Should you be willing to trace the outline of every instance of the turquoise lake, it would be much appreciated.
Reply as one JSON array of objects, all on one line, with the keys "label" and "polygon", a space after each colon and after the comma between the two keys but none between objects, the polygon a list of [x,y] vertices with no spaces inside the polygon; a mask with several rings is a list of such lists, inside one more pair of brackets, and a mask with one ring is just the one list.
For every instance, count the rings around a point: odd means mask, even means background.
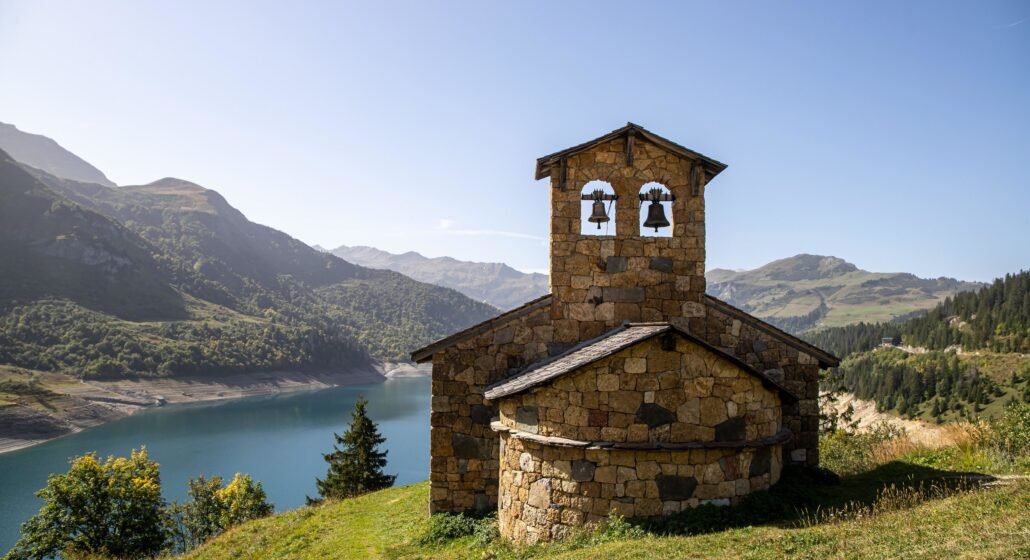
[{"label": "turquoise lake", "polygon": [[355,400],[363,394],[369,401],[369,413],[387,440],[384,446],[388,451],[387,473],[398,475],[396,483],[401,486],[429,478],[429,438],[430,378],[424,377],[392,379],[380,384],[340,387],[314,391],[149,409],[127,418],[23,450],[0,454],[0,556],[17,541],[20,524],[37,512],[41,503],[33,492],[44,486],[49,473],[67,471],[69,458],[95,450],[102,455],[125,455],[145,444],[152,458],[159,462],[164,494],[168,500],[185,500],[187,480],[200,475],[230,478],[237,472],[248,473],[261,483],[278,512],[303,506],[306,495],[315,495],[315,478],[325,475],[326,465],[320,454],[330,451],[334,432],[341,433],[346,429]]}]

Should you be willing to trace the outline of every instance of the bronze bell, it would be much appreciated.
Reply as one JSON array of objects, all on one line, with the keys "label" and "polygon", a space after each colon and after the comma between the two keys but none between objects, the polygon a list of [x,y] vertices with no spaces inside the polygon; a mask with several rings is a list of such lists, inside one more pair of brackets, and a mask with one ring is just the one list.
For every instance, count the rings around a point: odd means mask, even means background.
[{"label": "bronze bell", "polygon": [[587,220],[592,223],[597,223],[597,229],[601,229],[601,224],[609,221],[610,219],[607,215],[603,201],[599,199],[595,199],[593,203],[591,216]]},{"label": "bronze bell", "polygon": [[593,200],[592,213],[588,220],[589,222],[597,224],[597,229],[601,229],[601,224],[610,221],[604,205],[604,196],[605,194],[603,190],[595,189],[590,195]]},{"label": "bronze bell", "polygon": [[671,225],[665,215],[663,205],[657,200],[652,200],[648,209],[648,215],[643,224],[644,227],[653,227],[656,233],[660,227],[667,227]]}]

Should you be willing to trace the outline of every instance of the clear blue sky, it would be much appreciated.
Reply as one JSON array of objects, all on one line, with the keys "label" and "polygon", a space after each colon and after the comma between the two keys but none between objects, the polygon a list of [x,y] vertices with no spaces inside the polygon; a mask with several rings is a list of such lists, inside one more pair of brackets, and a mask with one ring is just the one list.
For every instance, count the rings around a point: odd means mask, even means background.
[{"label": "clear blue sky", "polygon": [[801,252],[839,255],[866,269],[983,280],[1030,266],[1030,2],[411,2],[0,2],[0,120],[56,139],[122,184],[140,184],[171,175],[219,190],[249,217],[315,245],[366,244],[390,250],[506,262],[524,270],[547,268],[548,183],[533,181],[534,159],[634,122],[730,165],[708,189],[708,267],[748,268]]}]

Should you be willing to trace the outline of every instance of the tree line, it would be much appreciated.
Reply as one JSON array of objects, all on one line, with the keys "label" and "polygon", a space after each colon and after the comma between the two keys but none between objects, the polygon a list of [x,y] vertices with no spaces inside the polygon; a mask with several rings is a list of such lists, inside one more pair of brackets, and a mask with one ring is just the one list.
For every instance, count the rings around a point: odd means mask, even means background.
[{"label": "tree line", "polygon": [[[904,416],[913,417],[925,412],[935,419],[941,419],[947,415],[963,417],[978,415],[988,405],[1007,394],[1004,386],[982,372],[973,360],[963,361],[955,352],[933,351],[923,354],[909,354],[899,349],[884,349],[850,357],[824,378],[823,388],[830,391],[845,391],[853,393],[860,399],[876,401],[878,411],[894,411]],[[1012,372],[1009,385],[1013,390],[1013,399],[1030,402],[1030,367],[1023,372]]]},{"label": "tree line", "polygon": [[821,330],[804,336],[810,342],[841,357],[869,350],[878,346],[883,338],[900,337],[903,344],[940,350],[956,344],[968,351],[982,349],[998,352],[1030,352],[1030,271],[1021,271],[998,279],[977,291],[963,292],[948,298],[926,313],[903,321],[879,323],[864,323]]}]

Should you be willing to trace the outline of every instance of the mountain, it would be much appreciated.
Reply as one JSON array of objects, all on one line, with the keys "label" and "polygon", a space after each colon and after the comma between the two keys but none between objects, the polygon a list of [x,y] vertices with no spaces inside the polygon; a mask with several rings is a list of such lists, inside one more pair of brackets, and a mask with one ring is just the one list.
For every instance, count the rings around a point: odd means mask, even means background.
[{"label": "mountain", "polygon": [[262,371],[354,368],[374,359],[405,359],[411,349],[494,316],[498,310],[450,289],[416,281],[395,272],[364,268],[314,249],[277,230],[251,222],[217,192],[183,180],[168,178],[145,185],[115,188],[56,176],[18,162],[0,151],[0,260],[5,266],[0,279],[0,364],[87,377],[153,376]]},{"label": "mountain", "polygon": [[335,255],[354,263],[371,268],[393,270],[420,281],[455,289],[476,300],[485,302],[503,310],[508,310],[549,292],[548,275],[536,273],[523,273],[501,263],[485,263],[461,261],[448,257],[428,258],[416,252],[396,254],[365,246],[340,246],[330,252]]},{"label": "mountain", "polygon": [[0,301],[31,301],[43,297],[55,297],[75,300],[90,308],[132,320],[184,318],[186,313],[182,296],[165,281],[160,265],[153,256],[155,248],[118,222],[64,199],[33,176],[0,149],[0,260],[5,268],[0,278]]},{"label": "mountain", "polygon": [[809,330],[865,322],[886,321],[910,315],[930,308],[955,293],[979,288],[982,284],[974,282],[965,282],[949,278],[923,279],[908,273],[879,273],[862,270],[853,264],[837,257],[802,254],[774,261],[754,270],[737,271],[714,269],[706,273],[708,293],[791,332],[797,333]]},{"label": "mountain", "polygon": [[115,186],[101,171],[64,148],[50,138],[40,135],[23,132],[13,125],[0,122],[0,149],[6,152],[12,158],[21,163],[47,172],[56,176],[84,182],[95,183],[111,187]]}]

